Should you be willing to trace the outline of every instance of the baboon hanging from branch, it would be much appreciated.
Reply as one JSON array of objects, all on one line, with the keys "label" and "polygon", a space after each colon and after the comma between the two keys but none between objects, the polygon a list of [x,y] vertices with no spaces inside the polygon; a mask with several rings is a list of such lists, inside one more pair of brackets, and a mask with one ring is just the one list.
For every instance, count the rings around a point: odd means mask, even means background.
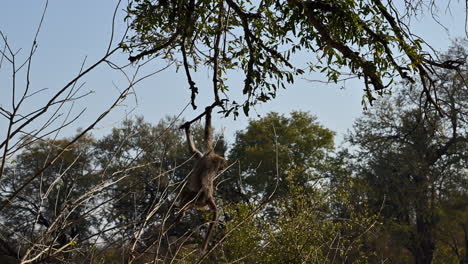
[{"label": "baboon hanging from branch", "polygon": [[193,157],[196,161],[187,183],[181,193],[180,200],[180,204],[182,208],[179,216],[181,217],[185,211],[192,208],[201,209],[208,207],[212,212],[212,217],[207,234],[202,245],[202,252],[206,252],[207,247],[218,219],[217,207],[213,197],[213,183],[214,179],[219,172],[226,168],[227,164],[226,160],[221,156],[214,152],[213,137],[213,131],[211,125],[211,113],[214,105],[206,108],[205,112],[206,120],[204,132],[205,150],[203,154],[196,148],[193,139],[190,128],[191,122],[187,122],[181,126],[181,129],[185,129],[189,150]]}]

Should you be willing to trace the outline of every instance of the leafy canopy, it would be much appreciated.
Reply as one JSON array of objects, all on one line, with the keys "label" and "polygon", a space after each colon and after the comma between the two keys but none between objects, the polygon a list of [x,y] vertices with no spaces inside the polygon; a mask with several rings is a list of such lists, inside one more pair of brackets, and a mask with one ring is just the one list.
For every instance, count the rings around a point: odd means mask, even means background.
[{"label": "leafy canopy", "polygon": [[250,121],[246,130],[237,133],[236,140],[229,157],[230,160],[239,162],[240,174],[248,190],[255,194],[259,194],[264,191],[272,192],[279,180],[277,193],[281,195],[286,194],[288,182],[294,182],[302,185],[320,176],[326,165],[325,160],[333,149],[334,145],[333,139],[334,133],[320,125],[315,117],[306,112],[292,112],[290,118],[273,112],[261,119]]},{"label": "leafy canopy", "polygon": [[[397,79],[402,78],[414,84],[415,76],[421,80],[422,90],[431,103],[436,104],[433,98],[434,82],[431,77],[435,68],[457,68],[462,61],[456,60],[436,61],[423,50],[423,40],[413,35],[403,18],[413,16],[419,1],[405,1],[406,7],[398,9],[391,1],[371,0],[287,1],[267,0],[262,1],[240,0],[133,0],[128,7],[128,18],[133,35],[121,46],[132,53],[129,59],[133,62],[146,57],[156,57],[165,59],[184,69],[191,92],[192,105],[195,110],[198,88],[192,77],[192,72],[205,65],[212,69],[214,104],[221,105],[226,116],[233,112],[236,117],[241,107],[247,115],[251,106],[259,102],[265,102],[275,97],[278,89],[292,83],[295,76],[303,74],[305,70],[325,72],[330,82],[338,82],[344,73],[362,79],[365,85],[367,99],[371,104],[376,93],[381,94]],[[243,71],[245,77],[243,91],[245,102],[230,101],[227,79],[230,71]],[[308,67],[294,65],[292,55],[316,54],[317,60],[308,61]]]}]

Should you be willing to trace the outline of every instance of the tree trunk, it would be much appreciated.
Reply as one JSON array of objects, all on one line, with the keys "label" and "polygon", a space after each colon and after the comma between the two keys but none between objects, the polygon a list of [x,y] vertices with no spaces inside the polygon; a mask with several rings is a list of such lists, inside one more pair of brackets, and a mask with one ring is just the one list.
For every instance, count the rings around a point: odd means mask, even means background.
[{"label": "tree trunk", "polygon": [[432,262],[434,250],[434,245],[432,241],[421,241],[419,246],[413,253],[413,254],[415,258],[415,264],[431,264]]},{"label": "tree trunk", "polygon": [[431,264],[432,262],[435,246],[433,237],[432,232],[433,227],[432,222],[427,216],[423,215],[418,215],[416,222],[416,232],[412,247],[412,252],[415,259],[415,264]]}]

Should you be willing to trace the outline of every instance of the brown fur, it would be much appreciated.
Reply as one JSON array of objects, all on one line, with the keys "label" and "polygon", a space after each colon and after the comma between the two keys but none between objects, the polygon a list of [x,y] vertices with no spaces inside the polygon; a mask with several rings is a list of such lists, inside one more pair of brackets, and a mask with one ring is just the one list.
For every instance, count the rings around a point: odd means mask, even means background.
[{"label": "brown fur", "polygon": [[202,246],[202,252],[206,251],[210,239],[213,233],[218,217],[217,207],[213,197],[213,182],[218,172],[226,168],[227,164],[226,160],[221,156],[215,153],[213,147],[213,141],[211,123],[211,106],[206,109],[206,115],[205,134],[204,136],[206,152],[203,154],[195,147],[190,130],[190,124],[186,123],[183,127],[186,133],[189,149],[196,161],[193,170],[189,176],[188,181],[181,193],[180,200],[180,204],[182,207],[179,219],[185,211],[192,208],[201,209],[208,207],[213,213],[208,231]]}]

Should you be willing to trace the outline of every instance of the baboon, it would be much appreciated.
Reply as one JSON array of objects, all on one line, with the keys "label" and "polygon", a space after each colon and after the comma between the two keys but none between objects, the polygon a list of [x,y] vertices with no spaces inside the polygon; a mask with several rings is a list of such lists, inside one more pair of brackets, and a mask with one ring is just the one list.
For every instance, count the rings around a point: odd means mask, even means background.
[{"label": "baboon", "polygon": [[181,126],[181,129],[185,129],[189,150],[195,160],[195,164],[186,184],[180,195],[180,204],[182,208],[180,211],[179,216],[181,217],[185,211],[192,208],[201,209],[208,207],[212,212],[212,217],[207,234],[202,245],[202,252],[206,252],[207,247],[218,219],[217,207],[213,197],[213,183],[214,179],[218,173],[227,167],[227,161],[222,157],[214,152],[213,137],[213,131],[211,125],[211,115],[212,107],[207,107],[205,111],[206,115],[205,119],[206,121],[204,131],[205,152],[202,154],[195,146],[190,129],[190,123],[188,122]]}]

